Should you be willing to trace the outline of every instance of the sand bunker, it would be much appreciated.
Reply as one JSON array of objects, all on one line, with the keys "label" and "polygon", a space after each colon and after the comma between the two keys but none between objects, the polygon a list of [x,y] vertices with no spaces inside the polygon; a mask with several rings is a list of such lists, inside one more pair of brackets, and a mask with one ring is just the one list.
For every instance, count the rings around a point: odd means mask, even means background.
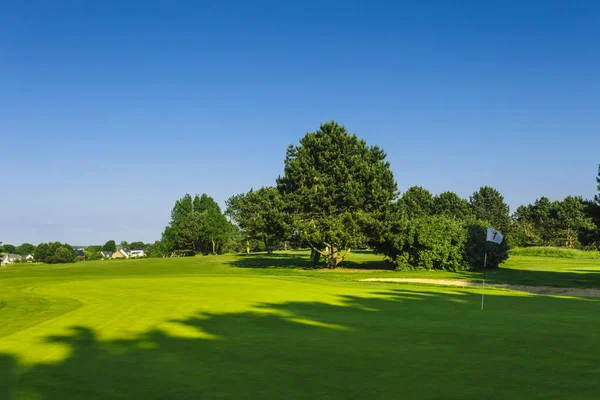
[{"label": "sand bunker", "polygon": [[[600,297],[600,289],[590,288],[568,288],[560,287],[538,286],[517,285],[503,284],[490,284],[486,283],[486,287],[506,289],[534,294],[545,295],[579,297]],[[400,278],[368,278],[360,281],[365,281],[413,283],[420,283],[440,285],[468,287],[480,287],[482,282],[472,282],[460,280],[426,279]]]}]

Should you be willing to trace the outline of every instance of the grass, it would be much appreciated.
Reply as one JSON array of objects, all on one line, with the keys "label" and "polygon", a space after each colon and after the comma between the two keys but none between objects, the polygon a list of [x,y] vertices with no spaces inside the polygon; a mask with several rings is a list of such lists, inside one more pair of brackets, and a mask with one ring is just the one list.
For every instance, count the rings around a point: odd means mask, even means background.
[{"label": "grass", "polygon": [[511,251],[511,255],[522,256],[547,257],[577,259],[600,259],[600,251],[586,251],[582,250],[553,247],[529,247],[525,248],[516,248]]},{"label": "grass", "polygon": [[[271,255],[231,255],[192,258],[101,261],[52,266],[36,264],[12,266],[0,270],[0,399],[241,399],[245,398],[280,399],[416,398],[479,399],[483,397],[543,399],[597,399],[599,345],[600,299],[536,296],[502,290],[488,290],[486,312],[479,311],[479,289],[361,282],[357,279],[380,276],[479,279],[479,273],[420,272],[400,273],[387,270],[382,258],[369,253],[353,254],[347,270],[330,272],[306,269],[306,254],[293,252]],[[501,269],[491,273],[490,280],[600,288],[600,262],[596,260],[515,256]]]}]

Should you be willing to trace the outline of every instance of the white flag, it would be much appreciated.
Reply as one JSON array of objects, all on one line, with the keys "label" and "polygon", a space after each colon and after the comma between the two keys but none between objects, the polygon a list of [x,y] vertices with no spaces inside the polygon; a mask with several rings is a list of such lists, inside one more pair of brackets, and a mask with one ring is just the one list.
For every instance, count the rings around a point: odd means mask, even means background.
[{"label": "white flag", "polygon": [[499,244],[501,244],[504,238],[504,236],[499,232],[493,229],[489,228],[487,228],[487,241]]}]

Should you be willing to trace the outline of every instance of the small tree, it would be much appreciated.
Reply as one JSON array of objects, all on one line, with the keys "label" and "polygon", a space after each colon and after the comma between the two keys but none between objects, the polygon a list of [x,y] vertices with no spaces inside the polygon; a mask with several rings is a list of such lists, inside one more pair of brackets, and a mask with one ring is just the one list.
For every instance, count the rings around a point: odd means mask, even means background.
[{"label": "small tree", "polygon": [[102,250],[105,251],[115,252],[116,250],[116,242],[113,240],[109,240],[103,245]]},{"label": "small tree", "polygon": [[35,246],[29,243],[24,243],[22,244],[16,248],[16,254],[23,255],[21,256],[26,256],[33,253],[35,249]]},{"label": "small tree", "polygon": [[273,187],[264,187],[256,191],[250,190],[247,194],[237,195],[232,197],[226,201],[227,207],[226,214],[230,216],[247,235],[247,240],[260,240],[264,242],[267,251],[270,255],[277,245],[284,240],[285,236],[289,229],[289,216],[285,210],[285,205],[282,197],[277,189]]}]

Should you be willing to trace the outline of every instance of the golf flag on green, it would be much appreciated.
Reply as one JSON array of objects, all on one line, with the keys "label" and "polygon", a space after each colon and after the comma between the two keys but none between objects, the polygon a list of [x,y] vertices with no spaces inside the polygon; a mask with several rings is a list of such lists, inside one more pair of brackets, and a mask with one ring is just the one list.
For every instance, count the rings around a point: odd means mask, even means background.
[{"label": "golf flag on green", "polygon": [[488,227],[487,230],[487,241],[499,244],[501,244],[504,238],[504,236],[499,232],[493,229]]},{"label": "golf flag on green", "polygon": [[488,227],[487,230],[487,236],[485,246],[485,253],[483,273],[482,287],[481,308],[482,312],[484,308],[484,295],[485,281],[486,275],[485,275],[487,263],[487,242],[492,242],[497,244],[501,244],[504,238],[504,236],[499,232],[493,229]]}]

